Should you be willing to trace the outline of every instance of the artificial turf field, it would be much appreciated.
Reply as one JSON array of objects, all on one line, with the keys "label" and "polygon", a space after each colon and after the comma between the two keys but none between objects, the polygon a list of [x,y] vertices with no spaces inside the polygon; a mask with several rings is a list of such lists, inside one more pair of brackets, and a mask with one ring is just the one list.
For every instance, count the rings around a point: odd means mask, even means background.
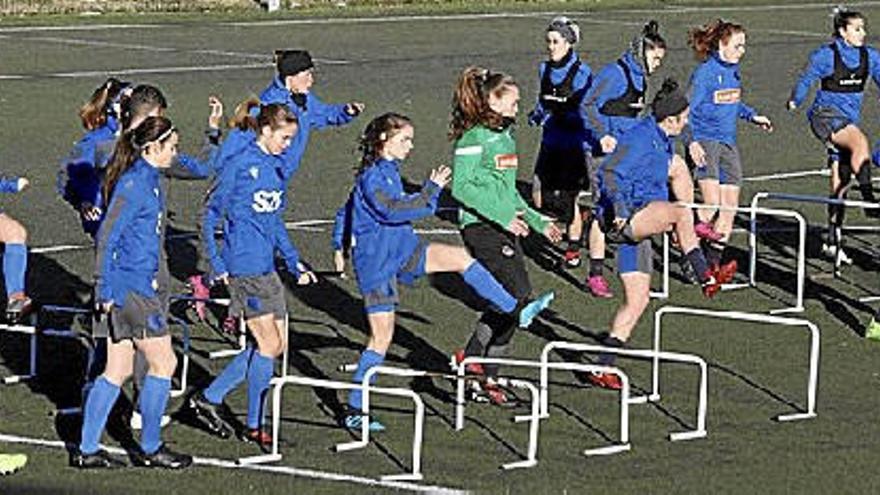
[{"label": "artificial turf field", "polygon": [[[383,379],[382,383],[414,387],[427,405],[422,484],[381,484],[376,477],[408,469],[412,417],[408,403],[379,398],[379,415],[390,428],[365,450],[335,454],[330,447],[352,437],[336,425],[337,395],[293,387],[285,393],[282,433],[283,473],[201,466],[179,473],[145,471],[81,472],[68,468],[63,449],[11,443],[12,437],[78,442],[78,418],[53,415],[56,408],[77,405],[84,352],[76,343],[43,339],[38,380],[0,388],[0,451],[27,452],[31,462],[23,472],[0,480],[0,493],[362,493],[448,489],[492,493],[873,493],[878,491],[880,344],[861,338],[872,308],[857,299],[878,291],[876,234],[848,240],[855,266],[844,269],[845,281],[818,276],[808,280],[803,317],[817,324],[822,334],[817,418],[791,423],[775,423],[773,416],[804,409],[808,338],[804,332],[779,326],[687,317],[670,318],[663,348],[700,355],[710,362],[708,438],[672,444],[666,434],[693,426],[695,372],[683,366],[665,366],[662,403],[631,407],[631,452],[587,459],[580,451],[612,443],[617,436],[617,395],[580,384],[570,373],[555,372],[550,419],[541,423],[537,468],[505,472],[498,466],[525,456],[526,424],[512,424],[513,411],[472,404],[465,431],[453,432],[453,388],[446,380]],[[220,94],[230,111],[237,102],[262,90],[273,75],[267,56],[278,47],[307,47],[319,61],[315,92],[330,103],[357,100],[367,104],[366,114],[349,127],[316,133],[290,191],[291,235],[305,258],[319,269],[330,270],[329,225],[312,220],[330,220],[351,185],[357,134],[371,117],[392,109],[414,118],[417,145],[403,172],[413,183],[421,182],[431,167],[451,161],[445,132],[453,83],[460,68],[473,63],[513,73],[523,87],[522,120],[535,99],[537,64],[543,57],[542,35],[551,13],[523,13],[515,15],[245,23],[231,21],[168,23],[123,28],[71,26],[54,30],[0,27],[0,172],[28,176],[33,186],[21,195],[3,198],[3,209],[29,227],[31,251],[28,288],[39,304],[83,305],[88,297],[93,257],[73,211],[55,195],[57,164],[81,133],[75,110],[108,73],[162,87],[170,101],[169,115],[182,130],[183,149],[193,151],[200,141],[210,93]],[[828,38],[828,6],[775,6],[570,13],[582,26],[581,55],[595,70],[616,58],[647,18],[657,18],[671,47],[661,74],[686,80],[695,63],[685,43],[686,28],[721,15],[746,24],[750,43],[742,67],[746,101],[773,119],[777,130],[770,136],[743,124],[740,139],[746,176],[822,168],[824,150],[809,132],[803,111],[788,115],[783,104],[809,52]],[[354,281],[329,278],[310,288],[289,287],[291,374],[347,380],[338,365],[356,360],[367,331]],[[464,345],[477,314],[474,300],[456,277],[436,277],[404,292],[389,365],[443,371],[449,352]],[[535,246],[530,270],[534,287],[558,292],[552,311],[514,339],[514,356],[533,360],[550,340],[590,341],[608,325],[619,300],[595,300],[571,282],[583,280],[586,268],[562,273],[549,266]],[[760,237],[759,289],[726,292],[709,302],[673,276],[670,300],[654,301],[634,333],[631,348],[649,348],[653,312],[666,304],[761,313],[791,303],[794,290],[794,237],[776,233]],[[178,289],[196,268],[194,230],[206,183],[175,183],[169,192],[171,265]],[[216,439],[184,423],[173,423],[163,435],[174,447],[201,457],[228,460],[259,453],[254,446]],[[205,324],[194,324],[190,382],[203,387],[225,362],[207,360],[207,351],[230,346]],[[825,195],[827,178],[747,182],[742,203],[761,190]],[[26,371],[26,339],[0,333],[1,373]],[[529,179],[540,131],[522,125],[518,131],[523,181]],[[819,230],[808,236],[808,275],[828,274],[829,263],[819,259]],[[460,243],[451,222],[440,218],[419,223],[440,241]],[[620,360],[638,389],[651,386],[647,362]],[[863,129],[877,137],[877,92],[873,84],[866,98]],[[815,227],[822,226],[824,207],[772,204],[801,211]],[[125,428],[114,428],[104,444],[115,446],[131,441]],[[861,9],[869,20],[880,17],[880,3],[867,2]],[[244,412],[244,390],[228,399],[235,412]],[[738,236],[734,253],[746,265],[745,236]],[[849,214],[851,224],[869,224],[859,210]],[[175,412],[183,402],[172,398],[169,408]]]}]

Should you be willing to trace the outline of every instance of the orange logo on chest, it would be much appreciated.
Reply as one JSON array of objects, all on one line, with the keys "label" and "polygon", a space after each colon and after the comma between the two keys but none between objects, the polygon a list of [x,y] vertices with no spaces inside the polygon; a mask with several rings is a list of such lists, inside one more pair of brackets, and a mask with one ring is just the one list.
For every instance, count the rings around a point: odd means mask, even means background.
[{"label": "orange logo on chest", "polygon": [[516,154],[510,153],[512,154],[503,154],[495,155],[495,165],[496,169],[500,170],[511,169],[518,169],[518,158]]},{"label": "orange logo on chest", "polygon": [[719,90],[714,92],[714,104],[734,104],[739,102],[741,97],[741,88],[732,88],[728,89]]}]

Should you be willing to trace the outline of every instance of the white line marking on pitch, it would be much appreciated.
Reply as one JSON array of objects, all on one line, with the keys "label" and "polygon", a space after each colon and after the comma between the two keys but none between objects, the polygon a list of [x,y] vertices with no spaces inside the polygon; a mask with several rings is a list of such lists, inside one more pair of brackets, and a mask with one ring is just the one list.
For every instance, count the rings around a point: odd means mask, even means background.
[{"label": "white line marking on pitch", "polygon": [[[391,488],[415,492],[438,493],[453,495],[469,493],[469,492],[441,486],[424,485],[402,482],[391,482],[350,475],[306,469],[301,469],[284,466],[252,465],[239,465],[235,461],[215,458],[199,457],[194,457],[194,464],[227,469],[240,469],[289,475],[295,477],[311,478],[327,481],[337,481],[353,483],[363,485]],[[66,449],[65,442],[58,440],[50,440],[12,435],[0,434],[0,442]],[[128,455],[125,450],[114,447],[104,447],[109,452],[116,455]]]}]

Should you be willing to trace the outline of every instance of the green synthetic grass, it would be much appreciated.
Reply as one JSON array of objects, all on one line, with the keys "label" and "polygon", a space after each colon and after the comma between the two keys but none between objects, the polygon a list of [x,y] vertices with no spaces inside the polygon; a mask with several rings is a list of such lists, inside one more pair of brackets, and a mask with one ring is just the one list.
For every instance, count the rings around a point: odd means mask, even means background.
[{"label": "green synthetic grass", "polygon": [[[875,493],[880,487],[875,470],[878,398],[877,344],[859,337],[872,309],[855,301],[864,291],[841,282],[823,279],[808,283],[805,318],[819,325],[822,332],[818,418],[798,423],[775,423],[771,418],[804,406],[808,338],[796,329],[672,316],[665,325],[664,348],[703,355],[710,363],[708,439],[670,444],[665,435],[692,427],[696,373],[685,366],[665,366],[661,405],[631,407],[631,452],[608,457],[583,458],[581,450],[605,445],[617,435],[617,395],[579,386],[569,373],[554,373],[552,418],[542,423],[537,468],[502,473],[497,467],[525,454],[527,426],[509,422],[513,412],[469,405],[466,430],[452,432],[452,387],[441,378],[432,381],[386,380],[418,389],[428,406],[423,464],[425,483],[488,493],[582,493],[599,490],[620,493]],[[71,209],[55,196],[54,181],[57,164],[81,133],[75,108],[104,77],[54,78],[52,73],[248,63],[251,59],[201,53],[201,49],[268,54],[277,47],[307,46],[320,61],[316,93],[330,102],[365,101],[367,113],[349,127],[316,133],[290,192],[289,220],[330,219],[351,185],[356,137],[369,118],[392,109],[412,116],[416,126],[415,151],[403,170],[410,182],[420,183],[430,168],[450,161],[450,144],[444,139],[451,91],[458,70],[475,62],[513,73],[523,87],[522,116],[533,106],[545,16],[515,18],[369,23],[232,26],[185,17],[186,25],[147,29],[8,33],[0,53],[0,74],[30,74],[34,79],[3,81],[0,96],[0,173],[28,175],[34,187],[20,196],[4,198],[3,209],[29,227],[31,246],[88,244]],[[723,12],[749,27],[749,51],[742,66],[746,101],[772,117],[777,128],[773,136],[742,126],[740,142],[747,176],[822,167],[822,148],[810,134],[802,112],[791,115],[782,110],[796,73],[827,30],[827,10],[814,9]],[[3,444],[2,451],[27,451],[32,460],[23,472],[0,480],[0,493],[232,493],[375,493],[384,489],[254,472],[199,468],[183,473],[142,472],[84,473],[69,470],[63,451]],[[411,419],[407,403],[380,398],[380,417],[392,428],[364,451],[335,454],[329,448],[351,437],[333,425],[334,397],[292,388],[285,395],[283,466],[375,477],[408,468]],[[293,288],[288,299],[292,315],[291,372],[347,380],[336,366],[356,360],[366,332],[354,281],[330,279],[313,288]],[[405,290],[390,365],[442,370],[447,354],[464,344],[477,313],[456,277],[440,277]],[[76,404],[82,353],[76,345],[45,340],[39,381],[0,388],[0,433],[76,441],[76,421],[51,416],[56,407]],[[183,150],[195,150],[205,121],[208,93],[220,93],[228,107],[263,88],[272,76],[271,68],[135,76],[163,88],[170,100],[170,116],[183,131]],[[533,286],[558,290],[553,313],[515,338],[513,356],[534,359],[548,340],[586,341],[608,326],[618,300],[594,301],[562,277],[531,263]],[[792,237],[777,234],[761,238],[760,291],[729,292],[705,302],[697,290],[673,280],[670,304],[763,312],[793,300]],[[28,285],[43,303],[85,302],[93,268],[89,250],[46,255],[32,254]],[[620,54],[646,14],[607,12],[576,16],[584,29],[581,55],[596,70]],[[671,47],[663,74],[685,79],[695,64],[684,43],[686,28],[719,15],[710,11],[657,14]],[[198,455],[229,459],[258,453],[254,447],[214,439],[186,425],[173,424],[164,437],[176,447]],[[169,195],[174,227],[192,232],[207,183],[174,183]],[[224,346],[205,325],[194,326],[192,385],[204,386],[226,361],[208,362],[205,352]],[[322,232],[292,231],[292,237],[306,259],[320,269],[330,269],[329,229]],[[862,244],[852,241],[859,267],[847,269],[847,276],[869,291],[878,289],[877,262]],[[824,195],[824,179],[803,179],[745,186],[743,204],[759,189]],[[196,246],[190,241],[168,243],[177,290],[195,267]],[[0,333],[2,373],[25,370],[25,341]],[[522,124],[517,132],[524,180],[529,178],[540,134]],[[665,302],[654,302],[634,333],[632,348],[650,347],[652,313]],[[176,48],[172,53],[63,43],[64,39]],[[621,364],[641,389],[650,385],[648,364],[624,359]],[[863,121],[870,136],[877,131],[876,90],[870,89]],[[822,225],[822,207],[799,207],[815,225]],[[234,410],[244,412],[244,390],[229,399]],[[820,240],[814,231],[809,240],[809,253],[815,258]],[[826,262],[812,259],[807,272],[829,269]],[[431,218],[420,226],[452,228],[447,222]],[[777,34],[782,21],[786,30],[807,33],[795,37]],[[744,237],[736,240],[740,261],[745,262]],[[853,223],[867,223],[860,212],[851,212]],[[436,240],[459,243],[458,237],[438,236]],[[586,268],[568,273],[581,280]],[[870,20],[880,9],[864,8]],[[320,60],[346,60],[347,64],[335,65]]]}]

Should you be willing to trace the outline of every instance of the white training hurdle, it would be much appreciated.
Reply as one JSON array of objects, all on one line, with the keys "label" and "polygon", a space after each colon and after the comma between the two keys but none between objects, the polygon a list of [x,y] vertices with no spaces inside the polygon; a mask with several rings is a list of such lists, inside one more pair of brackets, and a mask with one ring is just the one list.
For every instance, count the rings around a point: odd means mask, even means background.
[{"label": "white training hurdle", "polygon": [[[281,401],[283,388],[288,385],[296,385],[314,388],[314,387],[338,390],[362,390],[365,396],[370,393],[409,398],[413,401],[415,407],[414,430],[412,449],[412,468],[410,472],[402,474],[381,476],[381,480],[390,481],[412,480],[416,481],[424,479],[421,470],[421,453],[424,423],[424,404],[418,394],[409,389],[401,388],[373,387],[367,383],[358,384],[333,380],[311,378],[299,376],[288,375],[286,376],[273,378],[271,382],[272,389],[272,445],[270,453],[264,455],[245,457],[238,459],[238,463],[243,465],[267,463],[280,461],[282,457],[278,447],[281,418]],[[338,444],[336,451],[350,450],[362,446],[360,442]],[[412,371],[413,374],[405,376],[423,376],[424,372],[409,370],[400,370],[401,373]],[[376,367],[381,369],[375,373],[381,373],[391,368],[385,367]],[[354,448],[351,444],[358,444]]]},{"label": "white training hurdle", "polygon": [[[630,381],[626,374],[619,368],[586,363],[550,362],[532,361],[512,359],[469,356],[465,358],[459,365],[457,370],[456,417],[456,430],[461,430],[464,426],[465,388],[466,368],[467,364],[495,364],[510,367],[516,367],[537,368],[541,370],[559,370],[604,373],[614,374],[620,378],[622,385],[620,394],[619,441],[616,445],[584,450],[583,454],[587,456],[600,455],[608,455],[630,450],[631,446],[629,439],[629,411]],[[537,442],[537,429],[534,429],[534,441]],[[521,417],[516,419],[522,421]]]},{"label": "white training hurdle", "polygon": [[[660,353],[663,315],[676,314],[760,323],[789,326],[806,327],[810,333],[811,340],[810,345],[807,384],[807,402],[806,411],[789,414],[781,414],[775,418],[779,421],[790,421],[806,419],[816,417],[816,398],[818,378],[820,335],[818,327],[808,320],[734,311],[718,311],[694,308],[667,306],[656,311],[654,317],[653,352]],[[659,399],[660,395],[659,370],[660,364],[659,354],[652,359],[652,387],[651,396]]]},{"label": "white training hurdle", "polygon": [[661,290],[657,291],[651,291],[648,295],[652,298],[661,299],[665,299],[669,297],[670,262],[670,241],[668,232],[664,232],[663,235],[662,260],[662,275]]},{"label": "white training hurdle", "polygon": [[[604,352],[639,358],[648,358],[697,365],[700,372],[700,377],[697,395],[696,428],[690,431],[674,432],[669,435],[670,441],[676,441],[702,438],[707,435],[706,425],[707,405],[707,365],[704,359],[696,355],[648,350],[642,350],[610,347],[601,345],[560,341],[547,343],[541,353],[541,362],[550,364],[550,354],[555,351],[562,350],[596,353]],[[540,381],[541,403],[541,415],[544,419],[549,416],[549,367],[542,367]],[[634,404],[660,401],[659,393],[646,396],[629,397],[628,402]]]}]

